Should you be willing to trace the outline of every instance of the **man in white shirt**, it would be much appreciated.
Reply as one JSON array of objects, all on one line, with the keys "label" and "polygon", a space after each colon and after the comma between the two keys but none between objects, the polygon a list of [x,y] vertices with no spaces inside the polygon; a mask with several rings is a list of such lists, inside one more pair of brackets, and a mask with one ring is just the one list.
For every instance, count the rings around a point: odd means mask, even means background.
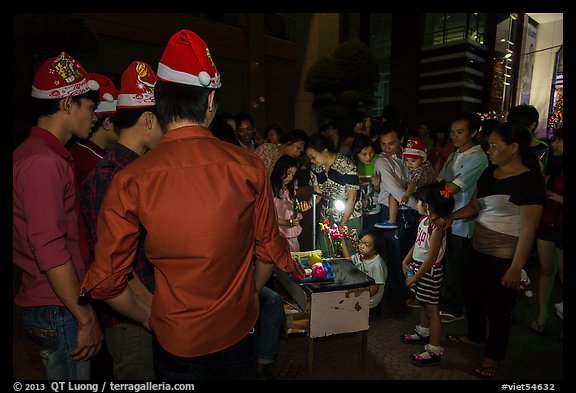
[{"label": "man in white shirt", "polygon": [[[451,124],[450,135],[453,145],[456,149],[448,158],[439,174],[438,179],[453,194],[455,202],[454,211],[468,204],[476,189],[476,184],[482,172],[488,165],[488,157],[481,147],[476,142],[481,124],[481,119],[476,113],[462,112],[455,116]],[[455,321],[464,318],[463,277],[467,255],[474,229],[475,218],[455,220],[451,226],[451,232],[448,238],[446,254],[444,260],[445,272],[441,296],[440,312],[442,321],[446,323]]]},{"label": "man in white shirt", "polygon": [[[389,198],[391,194],[396,200],[400,200],[405,192],[409,177],[408,169],[403,161],[402,151],[402,144],[404,136],[404,127],[397,123],[385,122],[379,133],[379,140],[382,151],[375,162],[374,169],[375,174],[380,177],[380,190],[377,201],[381,204],[381,215],[382,221],[387,221],[389,217]],[[401,264],[403,259],[409,251],[416,238],[419,215],[417,209],[417,201],[412,195],[406,204],[401,206],[398,216],[398,229],[383,229],[382,232],[385,239],[388,268],[388,275],[386,287],[386,296],[395,299],[404,300],[408,298],[409,292],[406,286]],[[379,228],[379,223],[375,223],[375,227]]]}]

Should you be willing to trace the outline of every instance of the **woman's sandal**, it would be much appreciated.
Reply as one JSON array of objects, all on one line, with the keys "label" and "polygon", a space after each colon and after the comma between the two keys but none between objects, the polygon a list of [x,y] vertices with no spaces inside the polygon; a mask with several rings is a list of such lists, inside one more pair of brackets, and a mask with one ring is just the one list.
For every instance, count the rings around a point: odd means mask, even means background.
[{"label": "woman's sandal", "polygon": [[544,332],[545,327],[544,324],[540,324],[538,321],[538,319],[534,319],[530,325],[530,327],[535,333],[539,334],[543,334]]},{"label": "woman's sandal", "polygon": [[498,365],[492,366],[484,366],[480,363],[474,370],[474,374],[478,377],[483,379],[487,379],[492,378],[496,375],[498,369]]},{"label": "woman's sandal", "polygon": [[448,341],[473,347],[474,348],[482,348],[483,344],[473,342],[466,336],[468,335],[461,334],[463,335],[455,334],[448,334],[446,337]]}]

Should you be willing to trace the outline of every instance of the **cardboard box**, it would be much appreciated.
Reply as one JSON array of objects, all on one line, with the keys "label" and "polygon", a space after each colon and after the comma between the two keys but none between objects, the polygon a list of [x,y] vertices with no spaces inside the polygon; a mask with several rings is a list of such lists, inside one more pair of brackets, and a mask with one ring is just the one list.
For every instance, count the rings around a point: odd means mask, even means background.
[{"label": "cardboard box", "polygon": [[284,306],[285,316],[284,325],[284,329],[285,337],[292,333],[305,333],[308,331],[310,322],[309,314],[303,312],[297,304],[293,303],[285,303]]}]

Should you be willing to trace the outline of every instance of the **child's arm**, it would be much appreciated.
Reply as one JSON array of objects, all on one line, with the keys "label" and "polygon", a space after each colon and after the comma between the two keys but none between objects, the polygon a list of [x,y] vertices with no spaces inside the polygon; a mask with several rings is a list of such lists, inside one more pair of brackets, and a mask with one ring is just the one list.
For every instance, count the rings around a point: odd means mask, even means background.
[{"label": "child's arm", "polygon": [[415,179],[410,182],[406,191],[399,202],[400,205],[405,205],[414,192],[417,186],[417,180]]},{"label": "child's arm", "polygon": [[375,174],[371,176],[371,181],[376,191],[380,191],[380,185],[381,181],[380,180],[380,176],[376,174]]},{"label": "child's arm", "polygon": [[444,231],[439,228],[434,228],[431,235],[430,242],[430,246],[427,258],[419,268],[418,270],[413,276],[406,278],[406,285],[409,286],[413,284],[425,274],[429,271],[436,261],[441,247],[442,241],[444,235]]},{"label": "child's arm", "polygon": [[351,255],[348,249],[346,240],[343,236],[341,240],[342,249],[342,253],[344,258],[350,259],[351,257]]},{"label": "child's arm", "polygon": [[402,262],[403,275],[404,273],[404,276],[409,269],[409,265],[412,260],[412,257],[414,249],[414,243],[411,248],[407,254]]},{"label": "child's arm", "polygon": [[370,297],[371,297],[375,296],[378,292],[379,289],[382,284],[375,284],[370,286],[369,291]]}]

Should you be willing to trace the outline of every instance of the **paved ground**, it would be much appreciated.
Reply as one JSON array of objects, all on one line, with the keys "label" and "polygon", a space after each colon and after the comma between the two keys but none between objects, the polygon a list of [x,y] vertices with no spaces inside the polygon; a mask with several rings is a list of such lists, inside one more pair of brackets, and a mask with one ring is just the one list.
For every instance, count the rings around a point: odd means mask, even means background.
[{"label": "paved ground", "polygon": [[[386,301],[383,316],[371,322],[368,334],[368,348],[365,368],[361,364],[361,335],[357,333],[317,338],[314,345],[314,370],[309,374],[307,368],[307,337],[303,334],[290,334],[287,338],[281,337],[278,357],[270,372],[276,380],[288,381],[311,380],[333,381],[356,380],[421,381],[430,380],[473,381],[471,386],[485,386],[470,372],[482,357],[482,350],[444,342],[445,354],[441,365],[430,367],[416,367],[409,362],[409,355],[421,350],[421,346],[402,343],[399,338],[401,334],[411,332],[417,319],[418,310]],[[495,380],[510,383],[522,383],[532,381],[543,384],[555,383],[556,390],[560,390],[564,375],[564,343],[558,339],[561,333],[561,320],[552,315],[543,335],[537,335],[530,330],[529,325],[536,312],[536,297],[529,298],[519,294],[513,325],[508,357],[502,364]],[[44,378],[42,367],[37,355],[23,338],[19,328],[18,313],[14,309],[13,332],[13,380],[35,380]],[[466,321],[462,320],[443,325],[444,334],[465,332]],[[537,269],[535,261],[530,260],[526,268],[533,282],[537,282]],[[557,289],[553,295],[555,302],[561,298]],[[536,293],[536,283],[530,288]],[[337,383],[334,387],[347,386]],[[264,380],[262,386],[268,386]]]}]

